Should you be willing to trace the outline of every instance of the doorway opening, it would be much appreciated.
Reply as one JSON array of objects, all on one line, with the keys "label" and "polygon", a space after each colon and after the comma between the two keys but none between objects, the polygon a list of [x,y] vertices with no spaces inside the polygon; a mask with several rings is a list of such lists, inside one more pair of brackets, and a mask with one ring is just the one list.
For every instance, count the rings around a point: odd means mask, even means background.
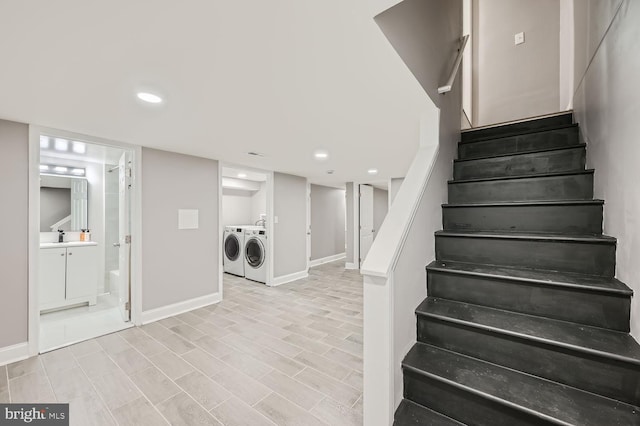
[{"label": "doorway opening", "polygon": [[131,202],[134,149],[61,137],[53,133],[41,132],[39,136],[39,196],[37,261],[35,306],[37,322],[38,352],[45,352],[127,328],[132,326],[131,316]]},{"label": "doorway opening", "polygon": [[359,268],[362,265],[377,235],[377,233],[388,211],[389,205],[389,199],[388,184],[359,184]]}]

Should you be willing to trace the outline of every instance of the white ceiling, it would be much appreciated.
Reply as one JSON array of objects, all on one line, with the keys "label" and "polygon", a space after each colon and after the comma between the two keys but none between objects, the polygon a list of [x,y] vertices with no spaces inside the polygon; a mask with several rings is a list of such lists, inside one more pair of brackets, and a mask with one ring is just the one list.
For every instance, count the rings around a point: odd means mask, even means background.
[{"label": "white ceiling", "polygon": [[[0,1],[0,117],[98,137],[217,159],[236,164],[305,176],[315,183],[335,184],[347,181],[371,181],[366,169],[378,168],[377,181],[404,175],[418,146],[419,114],[430,101],[372,20],[375,11],[370,0],[286,0],[196,1],[150,0],[95,2],[80,0],[47,1]],[[166,100],[162,105],[145,105],[134,96],[139,89],[161,94]],[[315,149],[328,150],[329,160],[319,163],[312,157]],[[248,151],[264,153],[264,158],[247,155]]]}]

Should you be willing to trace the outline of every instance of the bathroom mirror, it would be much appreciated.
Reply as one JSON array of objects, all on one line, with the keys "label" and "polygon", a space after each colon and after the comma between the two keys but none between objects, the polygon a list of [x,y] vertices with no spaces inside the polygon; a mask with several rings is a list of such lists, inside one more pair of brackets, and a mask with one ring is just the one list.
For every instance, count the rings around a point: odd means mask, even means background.
[{"label": "bathroom mirror", "polygon": [[88,186],[86,178],[79,178],[63,176],[56,176],[40,174],[40,232],[54,232],[60,229],[67,231],[78,231],[89,228],[88,223]]}]

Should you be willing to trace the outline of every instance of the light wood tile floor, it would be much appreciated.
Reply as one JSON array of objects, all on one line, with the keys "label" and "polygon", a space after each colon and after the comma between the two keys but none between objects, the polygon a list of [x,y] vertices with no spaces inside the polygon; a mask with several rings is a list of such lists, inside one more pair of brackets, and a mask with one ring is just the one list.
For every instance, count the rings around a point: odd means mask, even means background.
[{"label": "light wood tile floor", "polygon": [[108,335],[0,368],[0,402],[69,402],[72,425],[262,425],[362,425],[362,280],[358,272],[344,270],[344,262],[334,262],[311,269],[309,278],[273,288],[225,274],[224,283],[224,300],[220,303],[143,326]]}]

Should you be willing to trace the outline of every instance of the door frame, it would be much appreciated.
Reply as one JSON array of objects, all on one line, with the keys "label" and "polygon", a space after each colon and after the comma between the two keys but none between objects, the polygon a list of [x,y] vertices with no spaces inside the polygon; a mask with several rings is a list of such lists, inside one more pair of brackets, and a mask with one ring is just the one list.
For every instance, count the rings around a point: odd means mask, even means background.
[{"label": "door frame", "polygon": [[98,145],[103,145],[132,150],[133,156],[132,161],[133,171],[132,180],[134,184],[131,196],[131,230],[132,240],[131,263],[131,324],[141,326],[142,298],[142,182],[142,147],[116,141],[30,124],[29,129],[29,190],[28,247],[28,348],[29,356],[39,355],[40,323],[38,284],[39,254],[40,246],[40,184],[39,180],[40,148],[40,134]]}]

